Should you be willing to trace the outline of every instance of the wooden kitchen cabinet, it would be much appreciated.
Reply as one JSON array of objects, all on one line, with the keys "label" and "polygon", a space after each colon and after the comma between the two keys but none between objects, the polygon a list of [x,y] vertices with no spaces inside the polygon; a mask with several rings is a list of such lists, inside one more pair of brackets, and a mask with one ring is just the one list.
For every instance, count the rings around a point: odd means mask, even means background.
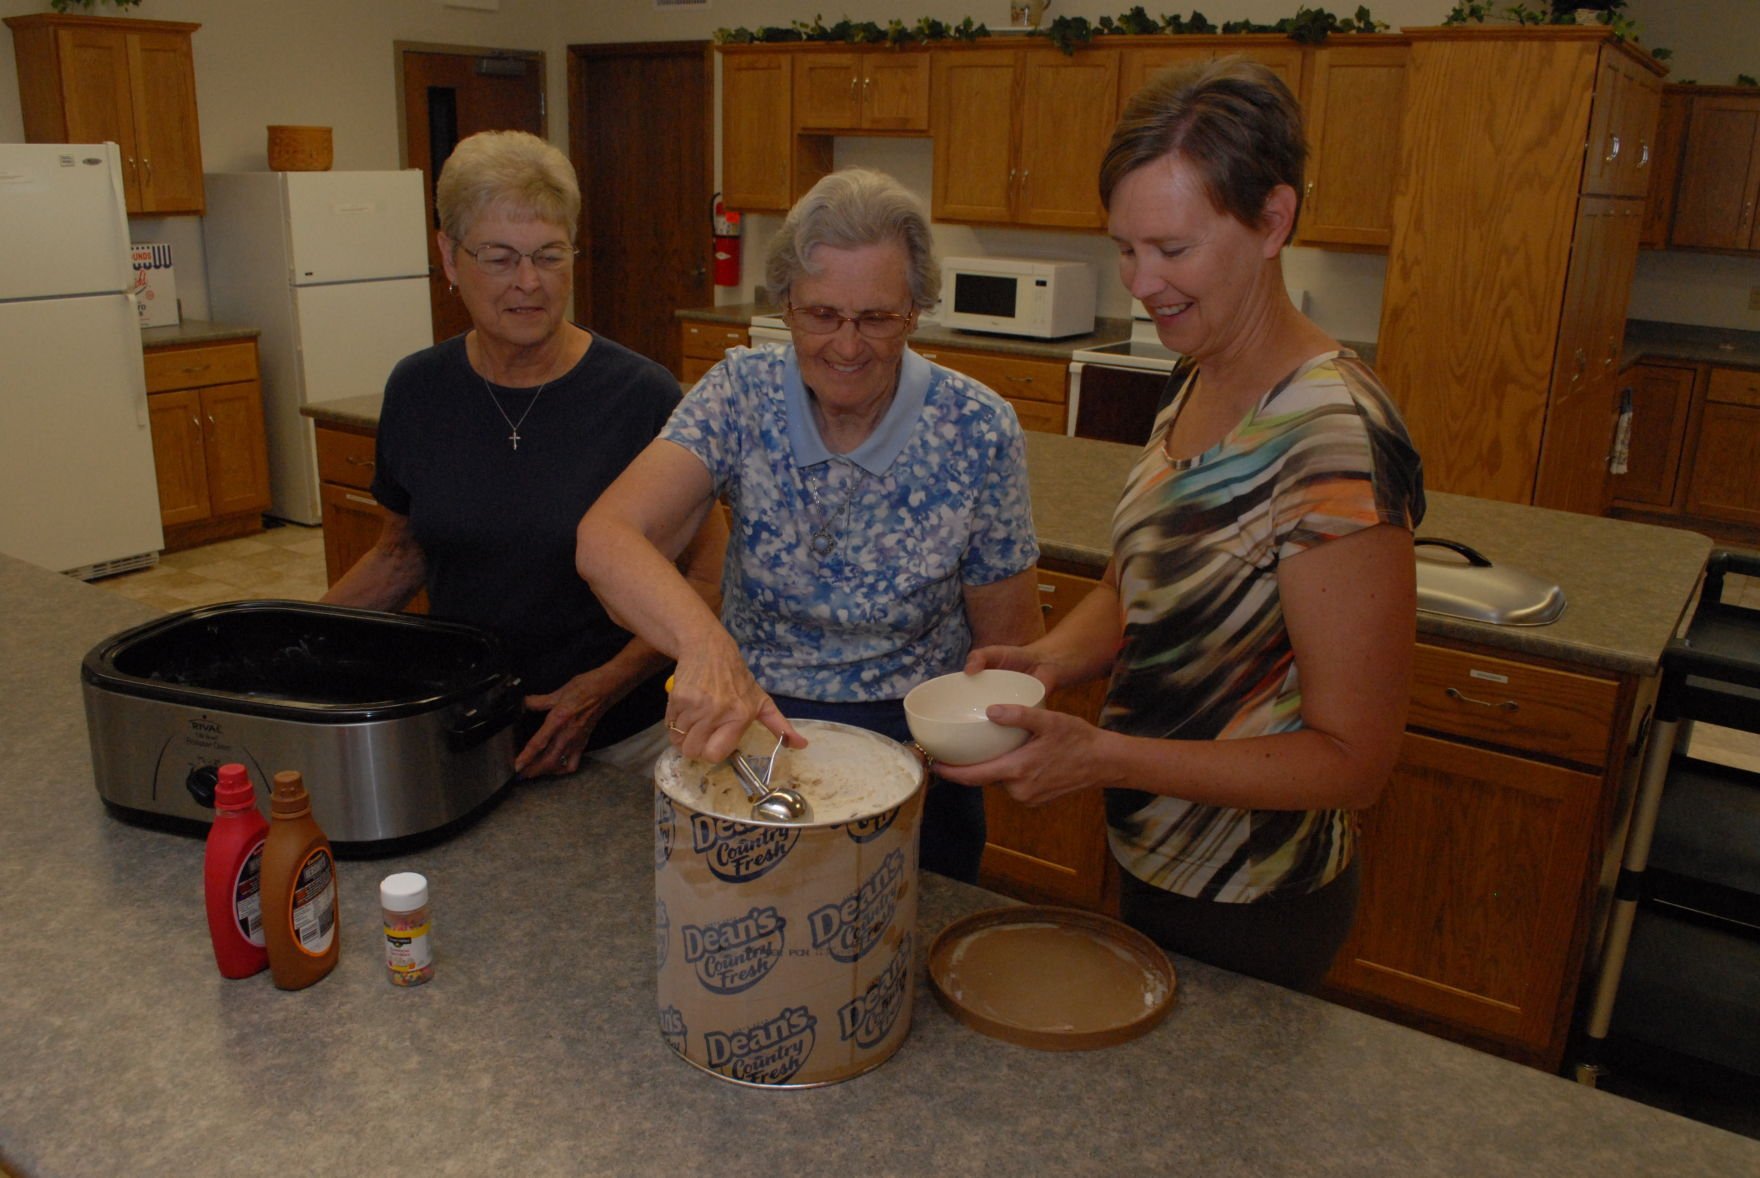
[{"label": "wooden kitchen cabinet", "polygon": [[1647,363],[1637,365],[1619,381],[1622,390],[1630,389],[1633,411],[1626,473],[1612,476],[1612,498],[1616,505],[1647,510],[1674,511],[1680,509],[1680,474],[1688,433],[1696,371],[1695,367]]},{"label": "wooden kitchen cabinet", "polygon": [[[1103,793],[1089,789],[1036,808],[1024,807],[994,788],[985,795],[987,840],[980,871],[983,885],[1025,900],[1069,905],[1095,910],[1116,912],[1116,877],[1106,839]],[[1047,629],[1057,624],[1096,584],[1093,578],[1040,567],[1036,576]],[[1102,680],[1053,693],[1044,705],[1097,723],[1107,684]]]},{"label": "wooden kitchen cabinet", "polygon": [[114,141],[121,147],[127,211],[134,214],[200,214],[205,210],[191,38],[199,24],[43,13],[5,18],[12,31],[25,136],[32,143],[92,143]]},{"label": "wooden kitchen cabinet", "polygon": [[1392,239],[1393,194],[1398,177],[1408,46],[1404,43],[1359,44],[1347,39],[1334,39],[1312,52],[1303,107],[1310,152],[1304,198],[1296,239],[1299,244],[1386,248]]},{"label": "wooden kitchen cabinet", "polygon": [[[315,423],[316,454],[320,481],[321,520],[324,539],[327,583],[333,585],[375,545],[381,531],[384,512],[370,492],[376,461],[376,432],[370,428],[322,421]],[[405,612],[426,613],[429,605],[424,590],[405,608]]]},{"label": "wooden kitchen cabinet", "polygon": [[723,48],[720,52],[722,79],[722,201],[729,209],[786,212],[796,198],[831,170],[831,139],[827,136],[796,136],[792,120],[792,73],[789,55],[760,48],[750,49]]},{"label": "wooden kitchen cabinet", "polygon": [[932,55],[933,161],[932,216],[937,220],[1081,229],[1104,228],[1105,218],[1094,180],[1116,119],[1119,59],[1117,50],[1083,50],[1067,57],[1053,49],[982,48],[941,50]]},{"label": "wooden kitchen cabinet", "polygon": [[1550,26],[1502,32],[1452,29],[1407,30],[1411,57],[1396,201],[1376,364],[1424,458],[1427,487],[1486,498],[1598,511],[1604,495],[1606,446],[1616,392],[1603,375],[1616,369],[1643,208],[1642,186],[1635,195],[1605,196],[1583,191],[1590,126],[1600,118],[1596,103],[1619,98],[1632,121],[1654,108],[1626,91],[1659,87],[1659,65],[1597,26]]},{"label": "wooden kitchen cabinet", "polygon": [[1665,248],[1669,242],[1691,101],[1681,86],[1666,86],[1663,91],[1659,105],[1654,157],[1651,167],[1640,245],[1647,248]]},{"label": "wooden kitchen cabinet", "polygon": [[931,346],[913,348],[925,358],[975,379],[1000,395],[1012,405],[1023,428],[1061,434],[1067,432],[1068,364],[1064,362],[998,353]]},{"label": "wooden kitchen cabinet", "polygon": [[1382,798],[1361,816],[1362,891],[1355,925],[1327,980],[1328,996],[1549,1069],[1559,1067],[1588,935],[1597,862],[1610,826],[1610,803],[1626,766],[1634,693],[1623,679],[1572,671],[1463,647],[1419,643],[1414,664],[1413,701],[1400,760]]},{"label": "wooden kitchen cabinet", "polygon": [[681,367],[678,374],[681,380],[693,385],[711,368],[722,359],[727,348],[749,346],[748,330],[738,326],[712,320],[685,319],[680,321],[680,345]]},{"label": "wooden kitchen cabinet", "polygon": [[266,443],[255,340],[151,349],[144,355],[149,414],[162,521],[168,552],[262,530],[261,513],[270,506]]},{"label": "wooden kitchen cabinet", "polygon": [[1760,371],[1712,368],[1708,375],[1704,405],[1700,415],[1686,506],[1690,513],[1752,526],[1760,526],[1760,425]]},{"label": "wooden kitchen cabinet", "polygon": [[794,123],[797,131],[808,133],[847,132],[928,132],[930,113],[930,54],[927,50],[890,50],[800,53],[793,56],[793,95]]},{"label": "wooden kitchen cabinet", "polygon": [[1598,70],[1585,164],[1582,190],[1585,194],[1638,198],[1647,196],[1657,154],[1656,141],[1662,90],[1658,76],[1636,59],[1614,54],[1604,56]]},{"label": "wooden kitchen cabinet", "polygon": [[1673,225],[1669,240],[1671,246],[1738,251],[1760,250],[1760,236],[1755,211],[1760,192],[1760,95],[1727,88],[1697,88],[1692,96],[1686,143],[1676,192]]}]

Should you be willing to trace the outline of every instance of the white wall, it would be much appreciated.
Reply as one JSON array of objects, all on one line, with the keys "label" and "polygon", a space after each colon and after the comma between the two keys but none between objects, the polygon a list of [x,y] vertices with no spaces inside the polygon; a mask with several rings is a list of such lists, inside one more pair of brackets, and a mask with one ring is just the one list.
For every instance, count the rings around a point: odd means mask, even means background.
[{"label": "white wall", "polygon": [[[202,23],[194,41],[204,163],[209,171],[264,168],[266,126],[277,122],[334,126],[337,169],[368,169],[400,166],[393,42],[427,42],[467,48],[542,51],[546,53],[551,139],[567,145],[566,46],[579,43],[707,39],[717,27],[776,25],[819,17],[912,21],[929,14],[953,22],[968,16],[1000,28],[1007,23],[1007,0],[869,0],[837,6],[818,0],[711,0],[703,6],[657,6],[654,0],[457,0],[474,7],[453,7],[445,0],[148,0],[128,16]],[[1729,83],[1737,72],[1760,73],[1760,5],[1754,0],[1631,0],[1628,13],[1640,22],[1645,42],[1672,48],[1673,77]],[[1748,288],[1760,285],[1760,260],[1671,253],[1642,257],[1633,291],[1633,316],[1760,329],[1760,313],[1746,310]],[[1336,335],[1367,340],[1375,333],[1384,263],[1379,257],[1297,249],[1287,255],[1292,283],[1311,290],[1315,316]],[[977,250],[1089,256],[1109,268],[1112,256],[1102,237],[943,226],[938,241],[946,252]],[[172,242],[186,315],[207,315],[200,223],[190,218],[136,218],[131,227],[135,240]],[[926,198],[930,185],[927,141],[839,140],[837,161],[893,168]],[[0,142],[23,139],[10,32],[0,25]],[[1453,0],[1380,0],[1369,5],[1375,17],[1395,27],[1440,24]],[[1198,6],[1213,19],[1275,20],[1294,12],[1298,0],[1214,0]],[[1048,15],[1115,16],[1131,7],[1131,0],[1055,0]],[[0,16],[46,11],[49,0],[0,0]],[[1120,314],[1127,303],[1115,283],[1103,279],[1102,313]],[[745,257],[756,257],[770,218],[753,218]],[[747,280],[727,298],[748,298],[758,271],[748,260]],[[1144,5],[1151,12],[1191,12],[1193,3],[1156,4]],[[1341,14],[1355,11],[1354,0],[1324,4]]]}]

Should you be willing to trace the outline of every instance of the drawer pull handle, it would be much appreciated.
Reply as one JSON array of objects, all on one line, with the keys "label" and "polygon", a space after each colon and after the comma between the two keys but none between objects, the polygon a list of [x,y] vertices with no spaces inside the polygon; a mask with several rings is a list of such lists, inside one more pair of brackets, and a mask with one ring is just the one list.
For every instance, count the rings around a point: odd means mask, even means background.
[{"label": "drawer pull handle", "polygon": [[349,502],[371,507],[377,507],[377,501],[371,498],[350,493],[343,496]]},{"label": "drawer pull handle", "polygon": [[1445,689],[1445,695],[1449,698],[1483,707],[1495,709],[1511,713],[1518,711],[1520,706],[1515,700],[1490,701],[1468,696],[1451,686]]},{"label": "drawer pull handle", "polygon": [[370,469],[376,466],[375,460],[363,459],[351,456],[347,456],[344,460],[347,465],[365,467]]},{"label": "drawer pull handle", "polygon": [[197,365],[187,366],[181,369],[181,373],[192,375],[207,371],[213,366],[209,362]]}]

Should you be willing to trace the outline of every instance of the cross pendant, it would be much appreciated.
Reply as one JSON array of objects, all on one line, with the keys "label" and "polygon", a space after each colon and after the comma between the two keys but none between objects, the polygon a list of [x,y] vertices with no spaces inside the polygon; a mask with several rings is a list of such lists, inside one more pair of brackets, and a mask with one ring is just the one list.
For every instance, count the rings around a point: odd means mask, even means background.
[{"label": "cross pendant", "polygon": [[517,452],[520,436],[515,427],[509,437],[513,450]]}]

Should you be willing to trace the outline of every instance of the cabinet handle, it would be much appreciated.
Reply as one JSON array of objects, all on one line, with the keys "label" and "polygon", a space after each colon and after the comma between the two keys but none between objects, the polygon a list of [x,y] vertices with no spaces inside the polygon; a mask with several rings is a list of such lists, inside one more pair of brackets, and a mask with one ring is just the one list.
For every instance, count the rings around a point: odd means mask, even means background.
[{"label": "cabinet handle", "polygon": [[152,182],[153,171],[150,159],[143,157],[141,163],[146,173],[145,181],[149,186]]},{"label": "cabinet handle", "polygon": [[190,421],[193,429],[195,429],[199,434],[201,431],[201,424],[199,417],[192,415]]},{"label": "cabinet handle", "polygon": [[1619,157],[1621,146],[1620,137],[1616,134],[1610,137],[1610,150],[1604,157],[1604,162],[1610,164],[1615,162]]},{"label": "cabinet handle", "polygon": [[1468,696],[1451,686],[1445,689],[1445,695],[1451,699],[1484,707],[1511,713],[1518,711],[1520,705],[1514,700],[1490,701]]},{"label": "cabinet handle", "polygon": [[186,366],[180,370],[182,374],[189,375],[194,375],[199,374],[208,370],[212,367],[211,363],[205,363],[200,365]]},{"label": "cabinet handle", "polygon": [[211,414],[207,414],[206,419],[208,427],[217,428],[217,424],[214,418]]},{"label": "cabinet handle", "polygon": [[371,507],[377,507],[377,502],[372,498],[351,493],[345,493],[344,498],[350,502]]},{"label": "cabinet handle", "polygon": [[850,83],[850,97],[853,99],[856,95],[859,79],[852,75]]},{"label": "cabinet handle", "polygon": [[1035,378],[1030,376],[1014,374],[1006,374],[1006,380],[1017,383],[1030,384],[1034,383]]},{"label": "cabinet handle", "polygon": [[357,458],[352,456],[346,456],[344,460],[346,465],[369,468],[370,469],[377,467],[375,461]]},{"label": "cabinet handle", "polygon": [[1650,161],[1650,146],[1646,140],[1645,142],[1641,142],[1640,155],[1639,161],[1637,165],[1638,170],[1642,170],[1646,169]]}]

